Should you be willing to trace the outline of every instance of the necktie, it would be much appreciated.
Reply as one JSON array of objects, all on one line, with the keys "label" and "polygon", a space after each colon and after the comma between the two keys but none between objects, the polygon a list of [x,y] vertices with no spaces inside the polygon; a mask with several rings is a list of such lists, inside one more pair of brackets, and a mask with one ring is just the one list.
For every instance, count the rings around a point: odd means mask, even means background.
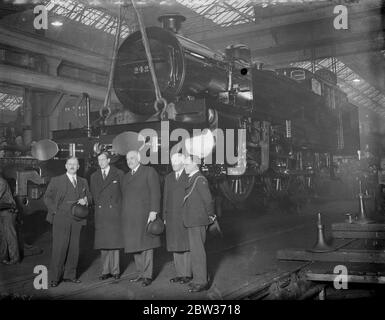
[{"label": "necktie", "polygon": [[106,179],[106,173],[104,169],[102,172],[103,181],[104,180]]},{"label": "necktie", "polygon": [[74,187],[76,188],[77,184],[76,180],[73,176],[73,181],[72,182]]},{"label": "necktie", "polygon": [[176,180],[178,180],[180,175],[179,173],[176,173]]}]

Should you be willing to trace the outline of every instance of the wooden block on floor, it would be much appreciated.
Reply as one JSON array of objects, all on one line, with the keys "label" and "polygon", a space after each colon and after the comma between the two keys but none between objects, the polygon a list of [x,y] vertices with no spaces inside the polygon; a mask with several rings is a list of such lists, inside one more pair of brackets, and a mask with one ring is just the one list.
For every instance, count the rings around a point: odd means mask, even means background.
[{"label": "wooden block on floor", "polygon": [[[348,275],[347,282],[350,283],[356,283],[377,284],[385,284],[385,276],[379,275]],[[333,282],[338,274],[322,273],[306,272],[305,276],[307,280],[316,281],[328,281]]]},{"label": "wooden block on floor", "polygon": [[333,238],[346,239],[385,239],[385,230],[384,232],[378,231],[342,231],[336,230],[338,231],[332,231],[332,234]]},{"label": "wooden block on floor", "polygon": [[344,262],[353,262],[376,263],[385,263],[385,250],[340,250],[329,252],[320,253],[312,252],[302,249],[285,249],[283,250],[279,250],[277,254],[277,259],[282,260],[307,261],[331,261],[339,263]]},{"label": "wooden block on floor", "polygon": [[385,232],[385,224],[383,223],[364,224],[350,223],[333,223],[332,226],[332,230],[335,231],[362,231],[381,232]]}]

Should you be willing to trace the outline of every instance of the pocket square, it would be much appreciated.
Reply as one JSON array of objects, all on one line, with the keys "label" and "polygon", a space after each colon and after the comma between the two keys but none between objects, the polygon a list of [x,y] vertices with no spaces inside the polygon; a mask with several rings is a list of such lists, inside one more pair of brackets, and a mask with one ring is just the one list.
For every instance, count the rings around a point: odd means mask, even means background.
[{"label": "pocket square", "polygon": [[115,180],[114,179],[113,183],[117,183],[119,181]]}]

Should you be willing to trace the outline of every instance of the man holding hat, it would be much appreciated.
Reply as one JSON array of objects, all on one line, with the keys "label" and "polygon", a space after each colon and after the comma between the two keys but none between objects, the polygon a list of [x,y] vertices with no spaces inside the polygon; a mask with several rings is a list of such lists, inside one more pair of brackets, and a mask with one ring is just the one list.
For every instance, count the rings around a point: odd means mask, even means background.
[{"label": "man holding hat", "polygon": [[92,195],[94,200],[95,212],[95,238],[94,249],[101,249],[101,257],[102,271],[99,280],[104,280],[110,277],[113,277],[118,280],[120,276],[119,255],[119,250],[122,246],[121,221],[121,207],[122,199],[121,184],[124,174],[122,171],[110,165],[110,156],[108,152],[102,152],[97,157],[100,170],[98,170],[91,175],[90,186]]},{"label": "man holding hat", "polygon": [[79,212],[84,215],[84,211],[78,208],[73,209],[75,203],[86,207],[91,200],[91,196],[88,185],[87,180],[76,175],[79,168],[79,163],[77,157],[72,157],[67,159],[65,166],[67,171],[65,174],[52,178],[48,186],[44,196],[44,201],[48,209],[47,220],[53,227],[53,240],[50,275],[51,275],[51,286],[55,287],[59,284],[64,271],[63,281],[67,282],[78,283],[82,282],[76,276],[79,252],[79,242],[82,225],[86,225],[86,219],[73,213]]},{"label": "man holding hat", "polygon": [[161,198],[159,178],[157,173],[153,167],[140,165],[140,155],[138,151],[129,151],[126,156],[127,164],[131,171],[125,174],[122,183],[122,221],[124,248],[126,253],[133,253],[135,261],[136,267],[139,273],[138,277],[131,281],[141,281],[143,286],[147,286],[151,284],[153,276],[153,249],[160,246],[160,239],[159,235],[153,235],[147,231],[148,224],[156,219],[158,213],[160,208],[160,196]]}]

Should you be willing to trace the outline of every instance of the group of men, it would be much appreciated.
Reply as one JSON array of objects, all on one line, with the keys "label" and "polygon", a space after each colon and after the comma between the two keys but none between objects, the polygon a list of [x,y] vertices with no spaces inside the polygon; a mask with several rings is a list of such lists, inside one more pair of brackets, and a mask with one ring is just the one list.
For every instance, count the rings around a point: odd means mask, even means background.
[{"label": "group of men", "polygon": [[47,219],[53,226],[53,243],[50,275],[52,287],[56,287],[61,281],[80,283],[76,275],[79,252],[79,242],[81,229],[86,223],[86,219],[74,219],[72,207],[75,203],[86,206],[93,204],[95,217],[95,249],[101,250],[101,271],[100,280],[111,278],[120,279],[119,253],[122,247],[126,253],[133,254],[138,275],[133,281],[141,283],[143,287],[152,284],[154,274],[153,270],[154,250],[162,245],[160,236],[148,232],[148,225],[155,220],[163,213],[163,219],[166,229],[167,250],[173,253],[176,275],[170,282],[188,284],[189,292],[198,292],[208,289],[208,281],[205,245],[207,227],[215,220],[213,201],[206,178],[201,174],[196,161],[179,153],[171,156],[173,171],[166,177],[163,195],[163,209],[161,213],[161,192],[159,176],[153,167],[141,165],[139,151],[129,151],[125,157],[130,171],[125,174],[110,164],[110,156],[106,151],[98,155],[99,169],[91,175],[89,190],[87,180],[78,176],[79,163],[76,158],[69,158],[66,163],[66,174],[53,178],[50,182],[44,197],[48,212]]}]

